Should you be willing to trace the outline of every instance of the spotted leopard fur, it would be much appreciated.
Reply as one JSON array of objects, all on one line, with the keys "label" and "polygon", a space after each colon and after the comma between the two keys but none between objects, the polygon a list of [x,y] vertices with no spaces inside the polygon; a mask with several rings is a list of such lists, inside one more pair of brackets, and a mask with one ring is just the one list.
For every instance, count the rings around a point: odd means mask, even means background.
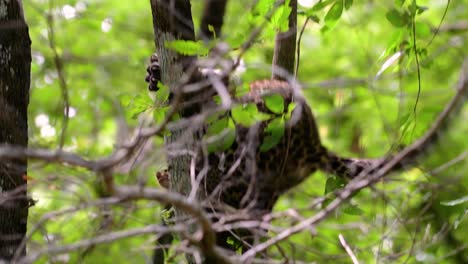
[{"label": "spotted leopard fur", "polygon": [[[293,112],[292,117],[286,124],[286,131],[279,143],[267,151],[258,151],[263,139],[264,131],[270,120],[259,122],[249,128],[236,124],[236,138],[234,144],[226,151],[222,152],[210,153],[205,157],[201,155],[197,163],[198,173],[207,163],[209,167],[204,178],[205,193],[209,197],[223,202],[235,208],[249,208],[257,212],[270,212],[279,196],[288,190],[296,186],[317,170],[321,170],[340,177],[353,178],[365,171],[370,173],[391,156],[378,159],[357,159],[342,157],[328,150],[321,142],[313,113],[309,106],[301,96],[297,94],[288,82],[276,80],[261,80],[251,83],[248,95],[240,98],[239,102],[254,102],[260,111],[268,113],[263,100],[263,95],[271,93],[280,94],[283,98],[286,108],[292,101],[297,105]],[[405,159],[401,161],[401,167],[415,160],[419,153],[423,153],[437,139],[435,131],[419,146],[414,146],[415,150]],[[464,71],[459,86],[459,96],[455,98],[454,106],[460,107],[463,103],[467,93],[468,80]],[[446,119],[438,126],[446,126]],[[170,173],[164,173],[169,177]]]}]

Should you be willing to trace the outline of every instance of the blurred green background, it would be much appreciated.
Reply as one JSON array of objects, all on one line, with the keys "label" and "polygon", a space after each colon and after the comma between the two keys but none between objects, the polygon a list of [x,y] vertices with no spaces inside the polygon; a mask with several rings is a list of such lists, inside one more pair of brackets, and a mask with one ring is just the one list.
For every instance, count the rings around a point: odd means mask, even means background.
[{"label": "blurred green background", "polygon": [[[357,1],[338,18],[326,18],[330,5],[318,11],[299,5],[298,27],[302,27],[307,15],[313,15],[319,22],[309,21],[302,37],[298,79],[304,87],[304,92],[318,120],[321,135],[327,147],[342,154],[363,157],[379,157],[399,146],[409,144],[423,134],[454,93],[463,57],[468,55],[468,0],[449,1],[435,0],[417,1],[423,12],[415,16],[416,41],[421,79],[421,91],[415,116],[413,111],[418,93],[418,69],[414,52],[413,28],[399,25],[392,10],[404,12],[416,1],[364,0]],[[145,70],[154,48],[150,1],[84,0],[80,1],[50,0],[24,0],[25,15],[30,28],[33,57],[29,125],[30,147],[55,149],[59,147],[64,121],[63,88],[67,88],[70,104],[69,121],[64,136],[64,149],[91,158],[106,157],[138,126],[138,118],[134,118],[135,109],[125,103],[139,96],[146,97]],[[468,263],[468,225],[466,220],[468,177],[467,151],[468,147],[468,110],[465,106],[454,119],[448,132],[442,135],[440,143],[421,162],[421,166],[391,176],[374,187],[362,191],[350,201],[353,206],[345,207],[322,223],[314,232],[303,232],[280,244],[287,257],[305,263],[350,263],[350,259],[340,244],[337,235],[342,234],[361,263]],[[109,232],[144,226],[160,222],[162,206],[154,202],[141,201],[118,206],[93,206],[50,219],[35,229],[28,250],[33,251],[52,245],[63,245]],[[67,166],[31,160],[29,167],[30,191],[37,204],[30,209],[29,232],[48,212],[74,207],[100,197],[95,173]],[[150,262],[155,235],[142,235],[70,253],[40,258],[42,263],[143,263]],[[234,48],[247,39],[252,30],[261,24],[261,5],[271,1],[229,1],[222,38]],[[282,197],[274,209],[282,212],[294,208],[303,216],[309,216],[321,208],[314,206],[314,200],[323,196],[328,175],[316,173],[300,186]],[[117,183],[157,185],[153,174],[164,167],[165,157],[161,139],[155,139],[143,159],[130,166],[120,168],[115,177]],[[274,41],[275,21],[269,23],[251,49],[243,57],[246,71],[241,77],[244,82],[269,77]],[[63,63],[63,74],[67,85],[60,85],[59,76],[54,60],[54,48]],[[199,24],[203,1],[191,1],[195,26]],[[273,223],[283,227],[291,226],[291,221],[286,218]],[[462,160],[446,168],[437,168],[458,157]],[[281,261],[279,248],[272,248],[269,253]],[[393,64],[388,60],[398,52],[403,53]],[[464,30],[454,31],[449,28],[463,23]],[[183,256],[172,258],[173,263],[184,262]],[[112,214],[112,224],[106,224],[106,214]]]}]

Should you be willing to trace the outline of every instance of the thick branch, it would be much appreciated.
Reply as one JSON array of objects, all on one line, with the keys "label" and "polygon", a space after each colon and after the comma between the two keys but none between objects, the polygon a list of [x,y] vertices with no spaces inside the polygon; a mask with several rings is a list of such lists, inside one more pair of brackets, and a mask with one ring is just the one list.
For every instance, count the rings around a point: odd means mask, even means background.
[{"label": "thick branch", "polygon": [[[27,109],[29,101],[31,58],[31,42],[23,12],[22,1],[0,1],[0,130],[0,144],[12,144],[26,147],[28,143],[28,130]],[[24,157],[11,160],[0,159],[0,194],[9,193],[13,190],[19,190],[18,199],[13,199],[6,202],[0,203],[0,262],[9,262],[24,236],[26,232],[28,212],[28,204],[26,192],[26,177],[27,161]],[[20,254],[26,254],[25,249]]]},{"label": "thick branch", "polygon": [[[243,254],[240,260],[245,262],[252,258],[258,253],[264,251],[271,246],[286,239],[291,236],[302,231],[313,227],[323,221],[340,206],[358,192],[363,189],[376,183],[393,171],[400,168],[400,164],[404,164],[408,161],[413,161],[420,151],[425,150],[432,144],[435,136],[439,129],[447,124],[447,120],[448,116],[461,107],[468,92],[468,58],[462,67],[460,79],[456,94],[436,120],[433,125],[423,137],[391,158],[374,163],[373,167],[361,172],[342,190],[336,193],[337,197],[322,210],[313,216],[286,230],[280,233],[276,236],[264,242],[257,245]],[[368,173],[374,169],[374,173]]]},{"label": "thick branch", "polygon": [[[186,0],[151,0],[151,4],[153,19],[153,26],[155,37],[155,44],[158,51],[162,82],[173,90],[181,78],[185,70],[191,65],[193,65],[196,59],[194,56],[183,56],[165,47],[166,43],[176,40],[195,40],[194,29],[191,13],[191,8],[190,1]],[[171,90],[174,93],[179,92]]]},{"label": "thick branch", "polygon": [[221,253],[219,249],[216,246],[215,232],[213,231],[211,223],[204,213],[203,208],[200,207],[198,203],[189,202],[186,198],[176,193],[156,189],[142,188],[139,186],[129,186],[125,187],[117,187],[117,194],[125,200],[128,199],[132,200],[141,199],[157,200],[161,202],[170,204],[194,217],[200,225],[202,231],[202,235],[199,241],[198,245],[207,260],[214,261],[210,263],[231,263],[228,257]]},{"label": "thick branch", "polygon": [[[181,93],[179,83],[183,76],[185,70],[195,62],[195,57],[191,57],[183,56],[165,47],[165,43],[179,39],[188,40],[194,40],[193,22],[192,21],[190,0],[172,0],[168,1],[160,0],[151,0],[151,5],[153,17],[153,24],[155,36],[155,44],[158,50],[159,60],[161,68],[161,78],[163,83],[169,87],[172,93],[177,95]],[[169,158],[170,167],[173,168],[171,180],[171,187],[179,193],[188,193],[190,189],[190,180],[188,174],[188,170],[191,157],[184,156]],[[179,132],[173,130],[174,133],[168,141],[177,141]]]},{"label": "thick branch", "polygon": [[109,234],[101,235],[90,239],[82,240],[76,243],[65,245],[57,246],[53,246],[47,247],[38,251],[30,253],[26,258],[20,260],[18,263],[34,263],[40,256],[45,255],[54,255],[66,253],[75,251],[81,249],[88,248],[91,246],[113,242],[121,239],[147,234],[152,234],[156,233],[161,234],[165,234],[171,232],[179,232],[184,230],[183,226],[175,226],[171,228],[161,226],[161,225],[153,224],[155,225],[149,225],[144,227],[121,231],[114,232]]},{"label": "thick branch", "polygon": [[[171,103],[176,104],[181,101],[184,102],[185,98],[182,92],[182,84],[189,84],[197,81],[198,77],[197,75],[196,60],[195,56],[185,56],[178,54],[174,51],[166,48],[166,43],[176,40],[194,40],[194,33],[190,2],[189,0],[151,0],[155,38],[155,43],[158,50],[159,60],[161,71],[161,79],[162,83],[169,87],[173,98],[176,97],[176,102]],[[188,213],[196,217],[200,222],[203,232],[203,236],[198,245],[203,253],[207,262],[220,263],[230,263],[228,259],[219,253],[216,247],[216,237],[211,228],[211,223],[204,217],[202,209],[190,204],[186,206],[185,200],[169,202],[176,207],[176,216],[183,216]],[[168,161],[170,169],[171,179],[171,189],[183,195],[188,195],[192,188],[189,170],[192,157],[187,154],[181,154],[174,156],[169,156]],[[170,144],[174,142],[178,143],[190,152],[196,152],[194,149],[195,133],[191,134],[186,137],[182,137],[184,130],[171,130],[171,136],[166,139],[166,144]],[[185,117],[191,116],[199,112],[201,108],[200,104],[192,106],[193,107],[180,109],[181,115]],[[140,195],[149,194],[142,191]],[[190,211],[194,208],[199,208],[195,211]],[[189,229],[193,229],[190,224]]]},{"label": "thick branch", "polygon": [[151,0],[151,5],[153,17],[153,24],[155,36],[156,36],[155,43],[159,48],[164,48],[157,45],[165,43],[159,43],[157,38],[166,33],[171,34],[175,39],[193,40],[195,39],[194,34],[194,28],[192,20],[190,1],[184,0]]}]

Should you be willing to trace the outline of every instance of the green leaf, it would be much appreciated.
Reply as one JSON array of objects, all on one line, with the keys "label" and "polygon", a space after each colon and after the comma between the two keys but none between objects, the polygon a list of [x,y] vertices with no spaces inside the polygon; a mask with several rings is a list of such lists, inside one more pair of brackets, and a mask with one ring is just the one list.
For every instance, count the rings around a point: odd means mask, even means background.
[{"label": "green leaf", "polygon": [[424,6],[419,6],[418,4],[417,9],[417,13],[418,15],[423,13],[429,9],[428,7]]},{"label": "green leaf", "polygon": [[279,94],[273,94],[265,96],[264,95],[263,99],[267,108],[271,111],[276,114],[282,114],[284,111],[284,98]]},{"label": "green leaf", "polygon": [[343,10],[343,1],[341,0],[339,1],[335,1],[334,3],[328,11],[324,19],[325,24],[321,29],[321,33],[324,34],[328,32],[334,28],[342,14]]},{"label": "green leaf", "polygon": [[303,16],[307,17],[311,20],[316,23],[318,23],[320,22],[320,18],[314,13],[316,12],[311,9],[307,9],[309,10],[302,11],[298,11],[298,16]]},{"label": "green leaf", "polygon": [[399,7],[402,7],[406,0],[395,0],[395,5]]},{"label": "green leaf", "polygon": [[317,3],[311,8],[307,11],[308,13],[310,9],[310,12],[314,12],[319,11],[323,9],[334,2],[336,1],[334,0],[328,0],[324,1],[321,1]]},{"label": "green leaf", "polygon": [[181,54],[186,55],[196,55],[203,56],[207,55],[209,51],[209,47],[205,46],[207,45],[201,41],[195,41],[179,40],[176,40],[172,41],[166,41],[165,43],[165,47],[169,49],[171,49]]},{"label": "green leaf", "polygon": [[319,22],[320,24],[320,18],[316,15],[312,15],[308,16],[308,18],[318,24]]},{"label": "green leaf", "polygon": [[410,127],[410,126],[413,122],[412,117],[413,116],[412,113],[407,113],[403,115],[402,116],[400,119],[400,135],[403,137],[407,132]]},{"label": "green leaf", "polygon": [[119,98],[121,105],[125,108],[129,106],[132,101],[133,98],[128,94],[123,94],[119,96]]},{"label": "green leaf", "polygon": [[213,33],[214,39],[217,39],[216,33],[214,29],[213,25],[209,24],[211,25],[208,25],[208,29],[210,33],[211,31],[212,35]]},{"label": "green leaf", "polygon": [[158,81],[157,85],[158,89],[158,90],[156,93],[156,103],[162,103],[160,104],[166,103],[169,98],[170,91],[168,86],[165,85]]},{"label": "green leaf", "polygon": [[230,119],[226,114],[227,113],[219,113],[209,117],[207,120],[208,125],[207,132],[208,135],[215,135],[220,133],[224,128],[228,127],[228,123]]},{"label": "green leaf", "polygon": [[226,41],[232,49],[236,49],[240,47],[242,45],[246,38],[246,36],[245,32],[233,32],[233,33],[226,36]]},{"label": "green leaf", "polygon": [[324,19],[325,23],[329,25],[329,27],[331,27],[330,24],[333,24],[341,17],[343,9],[343,1],[336,1],[328,11]]},{"label": "green leaf", "polygon": [[280,32],[284,32],[288,30],[289,26],[289,16],[291,12],[291,7],[289,7],[289,1],[285,1],[285,3],[276,10],[271,19],[272,24],[275,28],[276,30]]},{"label": "green leaf", "polygon": [[386,18],[393,26],[398,27],[402,27],[408,24],[408,16],[403,13],[402,13],[395,9],[392,9],[386,13]]},{"label": "green leaf", "polygon": [[413,0],[409,6],[408,5],[408,10],[411,16],[412,17],[414,18],[417,13],[418,9],[418,7],[416,3],[416,0]]},{"label": "green leaf", "polygon": [[259,112],[256,105],[252,103],[244,105],[238,105],[232,108],[231,110],[231,114],[235,122],[244,126],[248,127],[259,121],[267,120],[271,116],[261,112]]},{"label": "green leaf", "polygon": [[269,150],[278,144],[284,135],[285,129],[285,123],[283,117],[279,117],[274,119],[269,123],[268,124],[264,131],[265,135],[261,147],[260,145],[260,150],[261,152],[265,152]]},{"label": "green leaf", "polygon": [[295,102],[291,102],[291,104],[290,102],[288,106],[287,113],[285,115],[285,119],[288,120],[290,119],[293,111],[296,107],[296,103]]},{"label": "green leaf", "polygon": [[431,36],[431,29],[429,25],[425,23],[420,22],[416,22],[415,24],[416,36],[419,38],[424,38],[430,36]]},{"label": "green leaf", "polygon": [[344,6],[345,10],[351,9],[350,8],[353,4],[353,0],[344,0]]},{"label": "green leaf", "polygon": [[331,30],[331,28],[329,26],[325,25],[324,25],[320,30],[322,34],[324,34]]},{"label": "green leaf", "polygon": [[175,211],[173,206],[168,209],[163,209],[161,212],[161,217],[165,223],[169,223],[173,222],[173,218],[172,220]]},{"label": "green leaf", "polygon": [[468,196],[465,196],[458,199],[444,202],[441,202],[441,205],[448,206],[454,206],[468,202]]},{"label": "green leaf", "polygon": [[325,187],[325,194],[328,194],[336,190],[343,188],[345,185],[345,180],[340,177],[338,177],[332,176],[327,179]]},{"label": "green leaf", "polygon": [[256,121],[254,117],[254,115],[258,113],[258,111],[256,105],[252,104],[249,104],[245,105],[238,105],[232,108],[231,110],[231,114],[236,123],[240,124],[247,127],[253,125]]},{"label": "green leaf", "polygon": [[[324,194],[326,195],[331,193],[335,191],[344,187],[346,183],[346,181],[342,178],[334,176],[330,176],[332,177],[328,177],[325,185],[325,189]],[[329,196],[328,195],[322,204],[322,208],[328,205],[333,199],[333,198]]]},{"label": "green leaf", "polygon": [[207,132],[204,137],[208,142],[207,148],[210,153],[214,152],[223,151],[229,149],[235,140],[235,126],[233,120],[226,116],[222,117],[218,115],[213,118],[218,118],[214,122],[210,123]]},{"label": "green leaf", "polygon": [[235,239],[231,236],[230,235],[227,239],[226,243],[232,247],[230,248],[232,248],[236,249],[236,253],[242,254],[242,250],[245,246],[242,242],[236,239]]},{"label": "green leaf", "polygon": [[365,212],[357,206],[352,204],[346,204],[341,207],[341,211],[346,214],[351,215],[361,215]]},{"label": "green leaf", "polygon": [[133,119],[137,119],[138,115],[153,107],[153,102],[150,97],[146,94],[140,94],[136,96],[135,96],[129,104],[128,107],[129,112],[132,118]]},{"label": "green leaf", "polygon": [[244,83],[241,85],[236,87],[235,92],[236,97],[241,97],[249,93],[250,89],[250,87],[248,83]]},{"label": "green leaf", "polygon": [[274,5],[275,4],[275,0],[259,0],[253,9],[252,12],[254,16],[259,16],[264,17],[268,12]]},{"label": "green leaf", "polygon": [[394,30],[394,32],[390,38],[390,40],[387,45],[386,48],[386,50],[382,57],[386,57],[397,52],[398,51],[400,51],[402,44],[402,42],[406,36],[407,31],[403,29],[396,29],[398,30]]},{"label": "green leaf", "polygon": [[162,122],[165,118],[166,114],[170,107],[168,106],[164,107],[160,107],[156,108],[153,112],[153,118],[156,124],[158,124]]}]

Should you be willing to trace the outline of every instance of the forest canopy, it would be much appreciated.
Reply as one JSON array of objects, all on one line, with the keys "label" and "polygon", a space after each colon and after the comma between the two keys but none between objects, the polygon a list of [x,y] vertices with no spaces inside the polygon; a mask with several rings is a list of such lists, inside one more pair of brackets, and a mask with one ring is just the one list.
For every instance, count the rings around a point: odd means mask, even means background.
[{"label": "forest canopy", "polygon": [[[31,41],[31,67],[28,115],[28,146],[22,147],[0,144],[0,163],[15,158],[28,158],[27,186],[30,203],[26,232],[15,258],[30,263],[161,263],[210,262],[210,257],[221,263],[467,263],[468,203],[468,110],[464,101],[468,84],[468,41],[468,1],[402,0],[371,1],[331,0],[302,0],[297,1],[251,0],[227,1],[223,13],[206,7],[223,1],[175,1],[49,0],[22,1]],[[295,119],[294,110],[309,108],[322,144],[329,156],[351,157],[342,162],[364,161],[352,177],[341,177],[338,169],[321,168],[278,195],[260,216],[245,210],[239,198],[235,205],[224,200],[229,209],[214,208],[200,192],[190,191],[205,181],[189,176],[200,168],[196,160],[180,170],[181,180],[193,188],[183,191],[174,178],[164,178],[167,171],[175,170],[171,157],[186,149],[168,143],[176,128],[203,143],[199,153],[220,153],[236,145],[240,126],[252,127],[263,121],[265,134],[256,152],[266,153],[280,145],[288,135],[288,122]],[[213,108],[204,100],[199,108],[173,109],[174,102],[197,98],[197,90],[186,97],[178,96],[177,85],[194,89],[196,73],[203,67],[212,69],[205,80],[214,92]],[[259,104],[257,98],[241,101],[256,81],[272,78],[295,87],[291,100],[272,95]],[[175,27],[162,34],[166,14],[156,11],[174,12],[173,20],[192,30],[188,33]],[[293,45],[285,47],[286,59],[278,52],[278,42],[291,36],[291,16],[295,17]],[[162,78],[155,82],[151,93],[147,81],[154,77],[154,52],[158,52]],[[430,147],[413,148],[435,126]],[[286,149],[300,148],[310,136],[306,133]],[[406,161],[392,166],[385,175],[375,176],[396,158]],[[456,104],[438,128],[437,123],[452,101]],[[231,232],[225,242],[230,245],[220,245],[220,233]],[[174,40],[158,42],[167,32],[174,33]],[[224,90],[216,88],[224,79],[230,79]],[[199,122],[213,125],[191,130]],[[242,244],[244,233],[255,238]],[[182,2],[189,6],[189,11],[181,11]],[[176,54],[168,59],[161,50]],[[270,164],[282,162],[274,155]],[[406,150],[410,160],[400,156]],[[218,244],[210,240],[210,235],[215,236]],[[221,20],[221,27],[212,24]]]}]

